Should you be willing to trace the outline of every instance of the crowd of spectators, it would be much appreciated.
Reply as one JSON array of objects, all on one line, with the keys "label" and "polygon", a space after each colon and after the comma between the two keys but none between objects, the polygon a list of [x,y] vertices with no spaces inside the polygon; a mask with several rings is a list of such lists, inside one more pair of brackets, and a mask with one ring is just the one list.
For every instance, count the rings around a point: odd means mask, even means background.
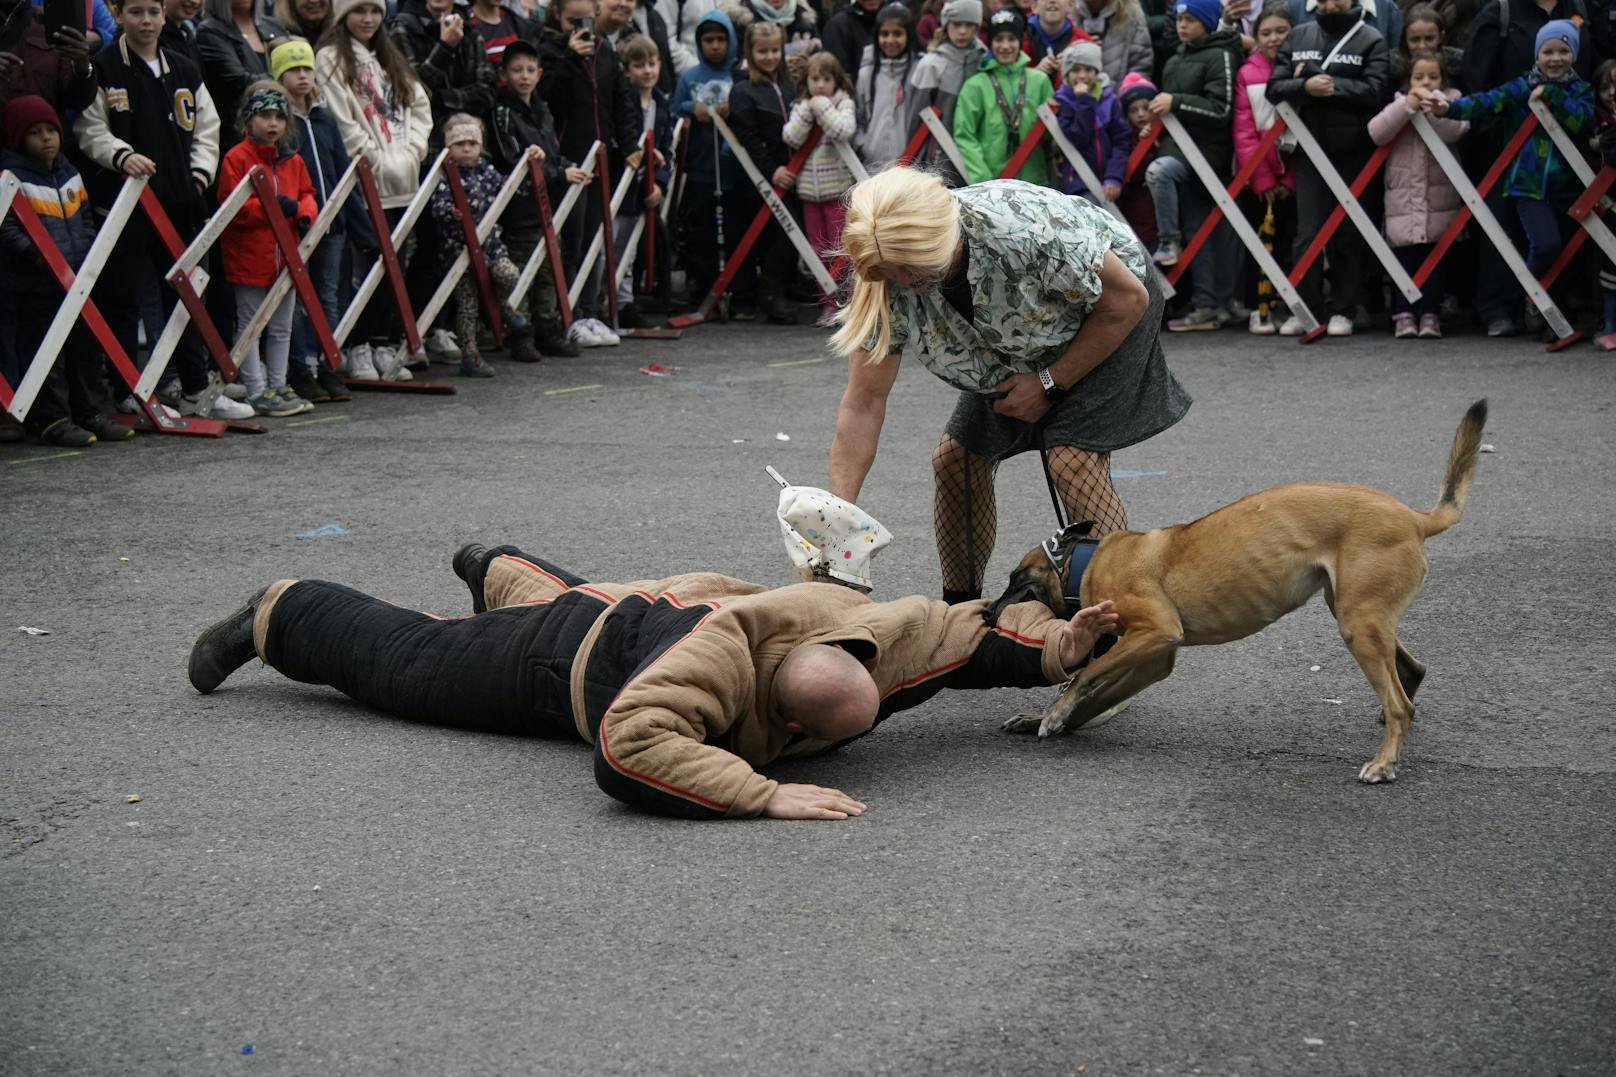
[{"label": "crowd of spectators", "polygon": [[[381,250],[371,213],[353,196],[308,262],[324,319],[352,318],[341,373],[330,370],[295,291],[259,314],[284,266],[275,233],[305,234],[356,157],[368,159],[390,227],[417,195],[432,159],[445,150],[479,219],[514,173],[538,168],[552,207],[600,166],[632,183],[613,227],[620,249],[642,215],[657,230],[677,158],[683,169],[655,271],[609,282],[589,248],[603,221],[599,198],[579,197],[558,239],[567,282],[578,287],[570,329],[563,330],[548,258],[515,306],[512,290],[544,236],[527,177],[484,245],[512,362],[620,344],[619,332],[703,303],[761,204],[724,130],[776,186],[816,250],[836,249],[854,153],[871,172],[891,165],[932,107],[952,134],[958,162],[930,139],[917,161],[961,185],[1000,177],[1047,102],[1103,189],[1092,191],[1049,139],[1025,157],[1017,178],[1117,204],[1162,270],[1174,266],[1214,205],[1190,164],[1196,150],[1225,182],[1254,156],[1286,101],[1349,180],[1381,144],[1394,147],[1363,200],[1403,267],[1418,268],[1463,203],[1410,122],[1422,112],[1475,179],[1488,170],[1540,98],[1593,164],[1616,157],[1616,66],[1610,5],[1602,0],[1273,0],[1001,0],[693,0],[396,0],[105,0],[0,0],[0,84],[4,161],[70,268],[81,266],[126,177],[146,177],[179,234],[190,240],[254,165],[269,177],[273,204],[251,194],[208,258],[210,317],[239,346],[239,378],[223,386],[194,327],[176,345],[156,395],[179,414],[231,419],[292,416],[346,396],[347,380],[409,379],[440,358],[469,378],[495,375],[480,347],[486,312],[469,273],[413,353],[389,288],[379,288],[356,314],[346,305]],[[1437,338],[1467,317],[1490,337],[1543,332],[1541,319],[1486,238],[1469,234],[1408,304],[1351,225],[1337,230],[1298,291],[1335,337],[1387,326],[1395,338]],[[1298,335],[1303,321],[1281,307],[1230,227],[1221,223],[1189,266],[1169,330]],[[1539,130],[1519,150],[1487,200],[1535,275],[1553,265],[1575,225],[1567,211],[1583,187],[1555,144]],[[109,412],[136,406],[82,325],[64,343],[25,426],[47,444],[80,445],[130,436]],[[121,229],[92,295],[127,356],[143,362],[178,301],[166,278],[174,258],[141,212]],[[1240,205],[1284,268],[1302,252],[1336,204],[1325,178],[1288,132],[1263,153]],[[14,213],[1,222],[0,371],[15,386],[48,332],[62,288]],[[784,230],[772,226],[729,279],[723,310],[729,318],[793,324],[817,294]],[[417,310],[464,248],[460,210],[441,178],[425,214],[399,253]],[[1601,347],[1616,347],[1616,274],[1595,250],[1555,288],[1563,308],[1595,325]],[[1136,145],[1171,113],[1194,148],[1162,135],[1141,167],[1127,168]],[[786,165],[817,129],[819,141],[797,173]],[[607,325],[608,287],[617,288],[617,325]],[[24,435],[5,421],[0,440]]]}]

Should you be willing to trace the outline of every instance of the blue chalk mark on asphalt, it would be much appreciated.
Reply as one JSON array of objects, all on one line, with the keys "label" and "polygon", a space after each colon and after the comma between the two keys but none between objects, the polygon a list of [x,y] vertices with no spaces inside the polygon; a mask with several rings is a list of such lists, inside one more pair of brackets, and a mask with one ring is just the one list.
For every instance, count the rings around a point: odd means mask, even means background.
[{"label": "blue chalk mark on asphalt", "polygon": [[255,1047],[251,1044],[247,1044],[242,1047],[240,1053],[243,1055],[251,1055],[255,1053]]},{"label": "blue chalk mark on asphalt", "polygon": [[1109,473],[1113,479],[1121,479],[1164,476],[1170,473],[1165,470],[1155,470],[1147,471],[1114,469]]},{"label": "blue chalk mark on asphalt", "polygon": [[303,539],[340,536],[350,533],[345,527],[333,522],[309,531],[297,534],[294,538]]}]

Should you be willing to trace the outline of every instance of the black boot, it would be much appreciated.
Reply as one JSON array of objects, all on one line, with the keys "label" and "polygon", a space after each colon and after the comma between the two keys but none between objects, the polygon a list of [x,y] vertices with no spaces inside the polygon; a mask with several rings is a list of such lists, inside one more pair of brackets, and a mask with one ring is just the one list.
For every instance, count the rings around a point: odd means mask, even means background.
[{"label": "black boot", "polygon": [[536,342],[538,351],[542,354],[557,357],[578,357],[581,353],[581,349],[577,344],[569,340],[565,332],[557,322],[543,322],[537,327]]},{"label": "black boot", "polygon": [[772,297],[766,301],[766,315],[769,323],[781,325],[799,325],[799,313],[798,304],[784,297]]},{"label": "black boot", "polygon": [[484,593],[484,578],[491,551],[485,546],[473,542],[461,547],[453,556],[451,564],[453,571],[467,586],[471,594],[474,613],[484,613],[487,608]]},{"label": "black boot", "polygon": [[530,324],[512,330],[508,344],[508,354],[512,361],[524,363],[537,363],[542,359],[539,349],[535,347],[535,331]]},{"label": "black boot", "polygon": [[256,656],[253,638],[253,625],[258,605],[269,588],[265,587],[255,592],[242,606],[204,631],[194,643],[189,660],[189,678],[196,690],[204,694],[213,692],[229,675]]}]

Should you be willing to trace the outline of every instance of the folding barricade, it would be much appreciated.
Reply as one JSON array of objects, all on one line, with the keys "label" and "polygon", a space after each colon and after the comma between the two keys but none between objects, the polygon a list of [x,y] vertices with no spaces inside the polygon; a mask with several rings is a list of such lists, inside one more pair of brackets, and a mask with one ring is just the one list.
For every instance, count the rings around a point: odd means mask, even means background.
[{"label": "folding barricade", "polygon": [[1502,176],[1538,123],[1538,117],[1531,113],[1478,184],[1472,183],[1447,145],[1442,140],[1423,113],[1414,113],[1410,123],[1465,202],[1412,278],[1422,284],[1451,247],[1470,218],[1474,218],[1556,335],[1557,340],[1548,347],[1550,351],[1560,350],[1580,337],[1537,279],[1533,277],[1524,260],[1483,200],[1485,195]]},{"label": "folding barricade", "polygon": [[1596,174],[1550,110],[1541,100],[1531,100],[1529,105],[1537,120],[1576,173],[1585,188],[1568,213],[1580,228],[1565,244],[1560,255],[1540,280],[1541,287],[1548,289],[1576,256],[1587,238],[1591,238],[1609,260],[1616,264],[1616,239],[1596,208],[1616,180],[1616,167],[1604,167]]},{"label": "folding barricade", "polygon": [[[558,233],[583,195],[585,184],[569,184],[560,205],[552,215],[542,163],[536,159],[529,159],[526,166],[544,237],[525,266],[521,270],[508,300],[513,308],[520,305],[536,278],[539,270],[546,262],[550,266],[563,328],[570,328],[573,318],[559,242]],[[602,144],[597,140],[584,157],[592,170]]]},{"label": "folding barricade", "polygon": [[[70,268],[29,204],[17,198],[21,186],[8,172],[0,182],[0,212],[14,212],[66,295],[15,392],[0,378],[0,401],[14,417],[24,420],[76,322],[82,319],[142,411],[139,415],[115,415],[117,420],[135,428],[164,433],[219,437],[232,424],[212,418],[181,417],[154,399],[150,389],[139,391],[143,376],[112,333],[90,295],[112,251],[136,209],[144,211],[169,251],[178,253],[182,245],[161,205],[149,190],[147,177],[127,177],[78,271]],[[246,180],[236,193],[244,201]]]},{"label": "folding barricade", "polygon": [[[673,190],[681,180],[678,171],[686,121],[681,117],[676,123],[673,132],[675,151],[674,167],[670,172],[669,188],[656,211],[644,210],[634,223],[611,284],[614,289],[620,285],[625,275],[631,271],[643,237],[645,244],[645,286],[647,293],[656,289],[656,239],[659,231],[665,232],[669,218]],[[644,195],[647,199],[655,186],[655,168],[652,164],[656,151],[654,131],[646,131],[644,138],[644,156],[641,162],[645,164]],[[682,335],[681,330],[666,328],[649,328],[632,330],[618,330],[621,334],[641,339],[679,339]],[[625,184],[632,178],[632,169],[624,177]]]}]

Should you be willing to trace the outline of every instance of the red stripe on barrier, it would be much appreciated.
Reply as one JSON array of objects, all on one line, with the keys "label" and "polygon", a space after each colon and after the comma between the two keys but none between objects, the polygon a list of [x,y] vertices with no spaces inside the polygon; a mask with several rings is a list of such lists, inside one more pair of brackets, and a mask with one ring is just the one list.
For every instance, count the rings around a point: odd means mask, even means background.
[{"label": "red stripe on barrier", "polygon": [[[1221,208],[1214,202],[1201,226],[1189,243],[1181,251],[1177,261],[1166,276],[1170,284],[1176,286],[1192,260],[1210,238],[1214,230],[1223,217]],[[1249,182],[1256,169],[1284,132],[1284,122],[1276,117],[1272,127],[1266,132],[1251,155],[1236,173],[1226,190],[1231,197],[1237,197]],[[1159,132],[1160,124],[1151,130]]]},{"label": "red stripe on barrier", "polygon": [[[1422,288],[1434,269],[1454,243],[1473,215],[1467,206],[1461,208],[1419,268],[1411,277],[1416,287]],[[1478,193],[1484,198],[1512,162],[1537,124],[1536,115],[1528,113],[1525,121],[1481,180],[1475,186]]]},{"label": "red stripe on barrier", "polygon": [[[656,156],[655,131],[646,131],[642,162],[645,172],[645,179],[642,203],[642,213],[645,222],[643,231],[644,241],[642,248],[645,267],[644,288],[647,293],[655,293],[655,244],[658,219],[656,213],[647,204],[655,189]],[[632,269],[628,278],[632,281]]]},{"label": "red stripe on barrier", "polygon": [[[602,204],[601,232],[603,243],[604,273],[602,279],[607,301],[609,324],[614,329],[618,323],[616,276],[616,258],[613,228],[612,186],[609,171],[608,154],[603,144],[597,148],[596,169],[596,180]],[[631,175],[624,177],[624,182],[631,182]]]},{"label": "red stripe on barrier", "polygon": [[1130,182],[1162,134],[1163,125],[1157,120],[1137,142],[1135,147],[1130,153],[1125,172],[1124,184]]},{"label": "red stripe on barrier", "polygon": [[319,343],[326,362],[332,370],[341,366],[342,358],[305,263],[298,249],[298,242],[289,223],[278,211],[278,201],[268,178],[261,169],[256,168],[249,173],[249,178],[264,210],[275,242],[287,266],[293,288]]},{"label": "red stripe on barrier", "polygon": [[[1321,254],[1326,244],[1347,217],[1347,209],[1339,203],[1287,275],[1292,286],[1298,284]],[[1355,198],[1360,196],[1383,166],[1398,141],[1409,133],[1406,127],[1392,141],[1378,147],[1350,185],[1349,190]]]},{"label": "red stripe on barrier", "polygon": [[1015,152],[998,175],[999,179],[1015,179],[1031,156],[1039,147],[1046,132],[1042,119],[1035,119],[1034,125],[1021,139]]},{"label": "red stripe on barrier", "polygon": [[[233,381],[240,375],[230,349],[211,317],[202,298],[190,281],[189,273],[177,269],[170,272],[168,279],[186,309],[194,328],[227,381]],[[140,204],[169,256],[178,261],[185,252],[187,244],[182,240],[152,188],[148,185],[140,194]]]},{"label": "red stripe on barrier", "polygon": [[922,121],[911,136],[903,151],[894,163],[896,167],[906,167],[912,163],[930,137],[930,131]]},{"label": "red stripe on barrier", "polygon": [[402,322],[410,354],[416,354],[424,349],[413,310],[409,300],[405,276],[391,237],[391,230],[372,170],[367,159],[360,157],[358,173],[362,197],[365,202],[383,261],[384,271]]},{"label": "red stripe on barrier", "polygon": [[557,294],[559,315],[563,330],[569,329],[574,318],[565,279],[565,272],[548,195],[547,184],[540,161],[531,158],[527,161],[531,190],[539,216],[545,243],[545,255],[552,271],[552,284]]},{"label": "red stripe on barrier", "polygon": [[444,179],[447,185],[460,222],[462,236],[485,318],[496,342],[502,343],[505,338],[505,328],[498,297],[495,291],[482,244],[477,235],[477,220],[470,206],[458,164],[446,159],[442,165]]},{"label": "red stripe on barrier", "polygon": [[[1580,223],[1585,221],[1616,180],[1616,167],[1606,167],[1596,176],[1594,181],[1576,201],[1568,211],[1568,215]],[[1587,231],[1579,227],[1573,236],[1567,241],[1558,257],[1539,282],[1543,288],[1549,289],[1567,267],[1575,258],[1589,236]]]}]

